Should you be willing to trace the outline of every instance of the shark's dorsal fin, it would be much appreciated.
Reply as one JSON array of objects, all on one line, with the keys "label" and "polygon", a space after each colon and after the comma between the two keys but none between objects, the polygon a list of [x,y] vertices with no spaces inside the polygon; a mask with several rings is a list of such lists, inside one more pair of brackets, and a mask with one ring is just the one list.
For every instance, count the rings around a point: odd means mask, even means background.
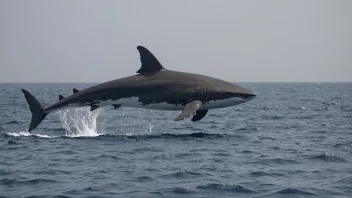
[{"label": "shark's dorsal fin", "polygon": [[141,68],[135,73],[141,73],[139,74],[145,73],[158,71],[164,68],[157,59],[149,50],[142,46],[138,46],[137,48],[140,54],[141,66]]},{"label": "shark's dorsal fin", "polygon": [[65,98],[64,96],[60,95],[59,96],[59,100],[61,100]]},{"label": "shark's dorsal fin", "polygon": [[76,93],[80,91],[74,88],[73,89],[73,93]]}]

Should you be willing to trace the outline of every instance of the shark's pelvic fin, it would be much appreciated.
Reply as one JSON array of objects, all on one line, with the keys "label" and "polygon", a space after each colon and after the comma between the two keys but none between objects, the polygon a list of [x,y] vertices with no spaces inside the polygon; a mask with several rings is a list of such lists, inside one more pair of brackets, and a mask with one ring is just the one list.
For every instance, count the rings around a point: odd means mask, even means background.
[{"label": "shark's pelvic fin", "polygon": [[73,89],[73,93],[76,93],[80,91],[74,88]]},{"label": "shark's pelvic fin", "polygon": [[91,107],[90,111],[94,111],[96,109],[100,107],[96,105],[91,105]]},{"label": "shark's pelvic fin", "polygon": [[114,104],[112,105],[114,109],[120,108],[122,104]]},{"label": "shark's pelvic fin", "polygon": [[149,50],[142,46],[138,46],[137,48],[140,54],[141,66],[141,68],[135,73],[139,73],[141,74],[151,72],[155,72],[160,70],[164,68],[157,59]]},{"label": "shark's pelvic fin", "polygon": [[191,120],[192,121],[199,121],[200,120],[207,114],[208,110],[208,109],[204,110],[197,110],[196,113]]},{"label": "shark's pelvic fin", "polygon": [[191,102],[186,104],[185,107],[182,112],[175,120],[176,121],[182,120],[189,117],[195,113],[200,107],[202,103],[202,102],[198,100],[194,100]]},{"label": "shark's pelvic fin", "polygon": [[60,95],[59,96],[59,100],[61,100],[65,98],[64,96]]}]

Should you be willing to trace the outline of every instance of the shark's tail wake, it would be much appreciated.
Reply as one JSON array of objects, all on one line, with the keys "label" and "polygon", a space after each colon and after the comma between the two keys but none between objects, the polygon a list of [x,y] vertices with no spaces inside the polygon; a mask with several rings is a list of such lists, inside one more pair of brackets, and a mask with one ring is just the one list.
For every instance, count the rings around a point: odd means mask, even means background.
[{"label": "shark's tail wake", "polygon": [[27,102],[30,108],[32,115],[30,126],[28,130],[30,132],[38,126],[47,115],[47,113],[43,110],[45,109],[39,101],[31,94],[27,91],[23,89],[22,90],[22,91],[24,94]]}]

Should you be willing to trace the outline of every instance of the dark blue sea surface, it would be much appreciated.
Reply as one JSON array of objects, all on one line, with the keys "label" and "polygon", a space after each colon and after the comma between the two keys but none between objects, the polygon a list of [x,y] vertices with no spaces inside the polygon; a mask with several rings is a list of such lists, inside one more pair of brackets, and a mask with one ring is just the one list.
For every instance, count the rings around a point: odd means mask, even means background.
[{"label": "dark blue sea surface", "polygon": [[72,94],[72,88],[83,89],[93,84],[0,84],[0,197],[352,197],[352,83],[238,83],[257,93],[257,97],[251,101],[237,106],[216,110],[210,110],[207,116],[199,122],[183,121],[173,122],[180,112],[148,110],[129,108],[114,110],[109,107],[90,112],[88,108],[67,110],[56,113],[49,114],[39,127],[31,133],[26,132],[29,126],[31,115],[29,108],[20,89],[24,88],[31,92],[45,105],[49,105],[59,100],[59,94],[66,96]]}]

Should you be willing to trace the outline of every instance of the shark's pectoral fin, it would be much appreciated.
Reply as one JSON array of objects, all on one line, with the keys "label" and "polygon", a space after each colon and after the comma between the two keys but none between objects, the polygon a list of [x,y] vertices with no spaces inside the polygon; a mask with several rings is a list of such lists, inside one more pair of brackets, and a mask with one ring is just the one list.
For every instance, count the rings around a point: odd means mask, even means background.
[{"label": "shark's pectoral fin", "polygon": [[73,93],[76,93],[80,91],[74,88],[73,89]]},{"label": "shark's pectoral fin", "polygon": [[122,104],[114,104],[112,105],[114,109],[120,108]]},{"label": "shark's pectoral fin", "polygon": [[200,107],[202,103],[202,102],[198,100],[195,100],[191,102],[186,104],[185,107],[182,112],[175,120],[176,121],[182,120],[189,117],[195,113]]},{"label": "shark's pectoral fin", "polygon": [[64,96],[60,95],[59,96],[59,100],[61,100],[65,98]]},{"label": "shark's pectoral fin", "polygon": [[199,121],[200,120],[207,114],[208,110],[208,109],[204,110],[197,110],[196,113],[191,120],[192,121]]},{"label": "shark's pectoral fin", "polygon": [[94,111],[96,109],[100,107],[97,105],[91,105],[91,107],[90,111]]}]

